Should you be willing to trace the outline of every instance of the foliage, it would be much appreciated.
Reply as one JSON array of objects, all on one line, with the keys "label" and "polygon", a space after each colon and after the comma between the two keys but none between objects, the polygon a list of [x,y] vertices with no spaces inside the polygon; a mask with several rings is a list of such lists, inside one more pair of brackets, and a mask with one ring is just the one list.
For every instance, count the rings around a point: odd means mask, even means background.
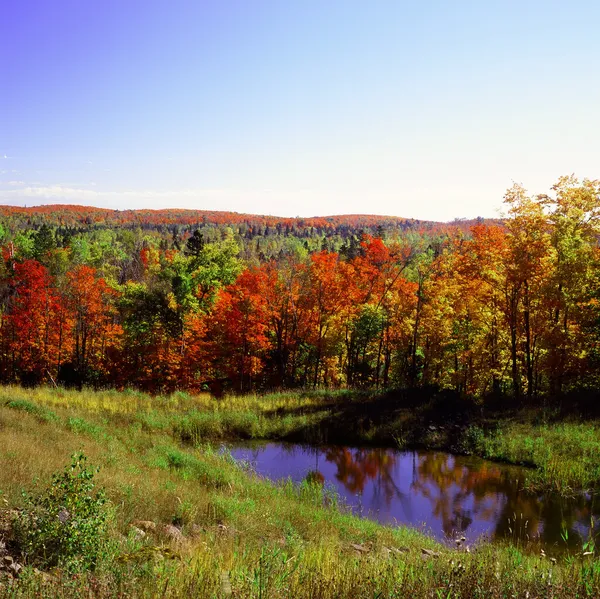
[{"label": "foliage", "polygon": [[101,490],[95,490],[94,471],[86,467],[86,458],[82,453],[73,455],[71,465],[62,472],[54,474],[50,486],[43,492],[35,497],[24,493],[25,508],[19,513],[15,522],[16,536],[28,563],[44,567],[61,566],[74,571],[83,570],[94,567],[103,556],[107,546],[107,510],[105,493]]},{"label": "foliage", "polygon": [[513,396],[518,404],[534,404],[578,390],[596,388],[600,377],[600,302],[597,294],[600,277],[600,181],[562,176],[548,194],[533,196],[517,184],[505,192],[506,220],[464,222],[445,225],[366,216],[295,219],[190,211],[109,211],[71,207],[0,208],[4,232],[0,272],[0,381],[34,385],[42,383],[140,388],[154,393],[209,390],[218,395],[285,388],[442,388],[464,397]]},{"label": "foliage", "polygon": [[[397,526],[385,526],[348,514],[331,502],[324,505],[321,485],[283,483],[277,486],[244,470],[216,445],[182,446],[171,427],[177,417],[189,410],[218,415],[231,410],[261,414],[275,423],[286,418],[284,411],[294,409],[310,414],[317,408],[334,408],[338,415],[342,407],[372,400],[370,393],[334,392],[280,393],[262,397],[249,395],[216,402],[206,395],[181,394],[153,396],[133,391],[79,391],[42,387],[31,390],[0,387],[0,397],[54,410],[57,420],[41,423],[32,412],[11,409],[0,401],[0,487],[11,508],[21,506],[20,487],[32,488],[31,477],[44,477],[64,464],[65,456],[78,446],[103,469],[93,477],[104,487],[115,511],[112,559],[97,559],[95,569],[73,573],[59,566],[50,572],[25,567],[10,586],[0,587],[0,593],[13,597],[155,597],[226,596],[229,586],[234,597],[346,597],[361,599],[377,597],[452,597],[457,599],[522,597],[593,598],[600,594],[600,565],[595,553],[583,556],[583,545],[555,562],[534,544],[516,547],[490,543],[473,546],[470,552],[439,544],[419,531]],[[593,423],[560,426],[506,421],[500,428],[515,446],[527,447],[527,437],[543,436],[556,452],[562,446],[576,460],[589,453],[596,434]],[[185,541],[166,537],[161,530],[175,522]],[[141,526],[140,521],[155,523],[157,529],[143,537],[130,525]],[[89,434],[93,426],[104,428],[105,436]]]}]

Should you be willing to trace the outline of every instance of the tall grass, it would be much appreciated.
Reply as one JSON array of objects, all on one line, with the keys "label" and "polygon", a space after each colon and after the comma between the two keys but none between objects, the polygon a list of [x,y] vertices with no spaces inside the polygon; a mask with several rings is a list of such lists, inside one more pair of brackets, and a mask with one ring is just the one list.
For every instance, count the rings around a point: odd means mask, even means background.
[{"label": "tall grass", "polygon": [[[313,443],[325,441],[352,444],[404,445],[476,454],[484,458],[529,466],[526,483],[532,490],[552,489],[565,494],[600,487],[600,426],[596,421],[541,423],[537,413],[525,412],[509,419],[500,415],[493,421],[476,422],[456,428],[440,426],[429,428],[426,421],[432,406],[404,408],[399,404],[389,416],[372,421],[369,414],[378,410],[377,399],[368,394],[357,394],[347,391],[281,392],[263,396],[253,395],[227,397],[218,401],[207,394],[193,395],[180,392],[165,396],[152,396],[135,391],[72,391],[50,388],[27,390],[16,387],[1,387],[0,405],[32,414],[41,422],[50,422],[57,418],[70,418],[70,425],[84,434],[101,437],[105,428],[116,424],[121,428],[140,429],[149,434],[164,434],[179,442],[195,447],[210,442],[258,439],[283,439]],[[356,418],[352,411],[358,405],[367,418]]]},{"label": "tall grass", "polygon": [[[323,488],[313,484],[294,485],[289,481],[274,485],[248,472],[207,439],[227,434],[261,435],[280,427],[281,434],[297,423],[273,412],[267,398],[245,397],[219,403],[207,397],[192,397],[181,394],[158,399],[135,393],[78,393],[51,389],[26,391],[14,387],[0,390],[0,497],[11,507],[21,507],[22,488],[34,494],[80,450],[88,456],[88,463],[101,467],[96,482],[105,489],[115,514],[112,525],[113,553],[91,573],[72,576],[60,571],[40,573],[28,567],[11,587],[0,578],[0,594],[15,597],[155,597],[341,597],[526,597],[600,597],[600,563],[593,555],[583,556],[581,551],[558,562],[509,546],[483,545],[468,553],[444,547],[416,530],[381,525],[355,517],[325,499]],[[326,399],[281,395],[273,399],[277,409],[293,405],[307,411],[296,418],[312,419],[310,411]],[[156,526],[144,536],[130,526],[149,520]],[[177,524],[182,538],[174,538],[164,526]],[[572,431],[568,427],[557,436],[556,443]]]},{"label": "tall grass", "polygon": [[485,433],[480,431],[474,446],[475,452],[485,458],[533,466],[526,479],[527,485],[532,489],[549,489],[566,494],[599,487],[600,479],[600,429],[596,422],[576,423],[563,423],[535,425],[529,422],[504,422]]}]

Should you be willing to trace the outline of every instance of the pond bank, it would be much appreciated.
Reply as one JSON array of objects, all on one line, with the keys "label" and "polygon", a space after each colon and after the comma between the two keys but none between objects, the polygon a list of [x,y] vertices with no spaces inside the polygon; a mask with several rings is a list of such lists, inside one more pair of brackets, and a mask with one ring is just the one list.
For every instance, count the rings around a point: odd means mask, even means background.
[{"label": "pond bank", "polygon": [[406,526],[424,530],[441,542],[460,545],[477,543],[482,540],[512,543],[533,552],[542,549],[550,556],[576,550],[591,540],[595,541],[600,531],[600,504],[593,496],[582,494],[575,497],[564,497],[555,492],[531,493],[523,490],[523,482],[526,472],[523,468],[495,463],[475,457],[466,457],[430,450],[407,451],[369,447],[315,446],[275,442],[255,442],[244,445],[233,445],[229,449],[233,457],[260,475],[277,482],[289,479],[298,484],[305,480],[317,482],[355,514],[387,525]]},{"label": "pond bank", "polygon": [[[331,503],[324,507],[322,487],[307,482],[274,484],[246,473],[226,455],[221,455],[205,440],[223,438],[223,433],[265,434],[269,427],[279,426],[281,435],[295,423],[266,415],[265,398],[235,398],[226,406],[206,397],[192,397],[182,394],[159,398],[130,392],[75,392],[51,389],[24,390],[16,387],[0,388],[0,498],[8,510],[23,509],[22,488],[35,494],[51,482],[51,474],[62,470],[75,452],[84,451],[90,467],[100,467],[94,481],[105,490],[110,503],[110,544],[93,571],[72,574],[59,569],[37,571],[26,562],[18,577],[7,579],[0,571],[0,596],[23,597],[155,597],[225,596],[246,597],[344,598],[452,597],[456,599],[523,597],[600,597],[600,561],[582,546],[557,560],[548,555],[527,553],[517,544],[480,544],[470,549],[443,546],[424,534],[408,528],[385,526],[344,512]],[[272,398],[271,408],[301,403],[306,407],[317,404],[313,398]],[[202,432],[202,442],[187,435]]]},{"label": "pond bank", "polygon": [[446,393],[392,391],[378,394],[347,391],[282,392],[265,395],[230,396],[218,401],[208,395],[172,394],[168,396],[153,396],[133,391],[89,391],[79,392],[47,388],[23,391],[15,387],[5,387],[0,393],[0,401],[19,401],[20,397],[34,398],[39,405],[48,407],[69,405],[121,418],[148,431],[165,432],[184,443],[193,446],[208,442],[256,440],[274,440],[313,444],[328,444],[442,450],[461,455],[475,455],[489,460],[530,467],[523,484],[531,491],[551,490],[567,496],[600,489],[600,420],[586,419],[555,409],[500,409],[496,406],[480,406]]},{"label": "pond bank", "polygon": [[600,489],[600,425],[596,419],[581,420],[572,416],[562,418],[550,411],[533,409],[494,411],[478,407],[446,405],[444,395],[430,397],[421,403],[416,399],[393,393],[380,395],[343,393],[294,393],[290,392],[261,396],[235,397],[209,402],[173,423],[174,429],[182,439],[193,444],[207,440],[263,439],[313,444],[366,445],[407,449],[436,449],[460,455],[475,455],[489,460],[530,467],[523,484],[531,491],[553,490],[566,496]]}]

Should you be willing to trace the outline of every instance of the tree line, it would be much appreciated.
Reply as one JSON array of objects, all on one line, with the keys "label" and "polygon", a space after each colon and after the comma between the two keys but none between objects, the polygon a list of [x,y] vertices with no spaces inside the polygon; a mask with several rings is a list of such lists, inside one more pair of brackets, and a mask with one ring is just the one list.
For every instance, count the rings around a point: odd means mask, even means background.
[{"label": "tree line", "polygon": [[45,223],[29,231],[5,229],[0,279],[0,380],[32,384],[43,383],[129,387],[152,391],[226,389],[236,392],[277,388],[336,387],[372,388],[438,386],[466,395],[508,394],[531,399],[597,385],[599,370],[600,315],[599,278],[600,182],[563,176],[548,194],[531,196],[517,184],[506,192],[507,218],[502,222],[472,224],[467,232],[461,227],[434,234],[394,236],[378,231],[348,236],[343,247],[298,244],[275,256],[246,255],[235,230],[224,226],[208,236],[198,228],[176,239],[109,229],[62,239],[57,228]]}]

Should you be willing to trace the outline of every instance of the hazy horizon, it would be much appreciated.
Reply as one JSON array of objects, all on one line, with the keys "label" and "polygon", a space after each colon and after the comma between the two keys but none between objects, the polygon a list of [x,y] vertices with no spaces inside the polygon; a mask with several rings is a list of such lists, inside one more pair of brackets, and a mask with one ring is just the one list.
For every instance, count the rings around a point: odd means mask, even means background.
[{"label": "hazy horizon", "polygon": [[163,3],[159,1],[77,0],[6,2],[0,9],[0,73],[6,89],[0,97],[0,203],[14,205],[75,204],[117,209],[198,209],[296,217],[360,214],[385,215],[446,222],[457,218],[498,218],[505,190],[516,180],[533,193],[547,192],[559,176],[599,177],[600,83],[594,76],[600,55],[595,28],[600,16],[600,4],[593,2],[507,2],[495,5],[468,2],[412,4],[388,0],[368,5],[355,1],[284,3],[263,0],[250,4],[240,0]]},{"label": "hazy horizon", "polygon": [[[60,207],[91,208],[118,212],[131,211],[144,211],[144,210],[156,212],[169,211],[195,211],[218,212],[252,216],[282,219],[305,219],[339,217],[357,217],[396,218],[400,219],[407,218],[400,215],[363,212],[359,213],[348,213],[342,212],[330,214],[322,214],[302,215],[289,216],[273,213],[242,212],[233,210],[221,209],[185,208],[176,206],[143,208],[109,208],[105,206],[99,206],[88,204],[50,202],[34,203],[9,204],[0,202],[0,207],[19,208],[23,209],[45,207],[47,208]],[[475,220],[478,218],[483,218],[487,220],[501,219],[505,216],[489,217],[483,217],[479,215],[477,216],[468,218],[464,217],[455,217],[447,220],[431,219],[412,219],[414,220],[445,223],[451,223],[455,221],[470,220]]]}]

